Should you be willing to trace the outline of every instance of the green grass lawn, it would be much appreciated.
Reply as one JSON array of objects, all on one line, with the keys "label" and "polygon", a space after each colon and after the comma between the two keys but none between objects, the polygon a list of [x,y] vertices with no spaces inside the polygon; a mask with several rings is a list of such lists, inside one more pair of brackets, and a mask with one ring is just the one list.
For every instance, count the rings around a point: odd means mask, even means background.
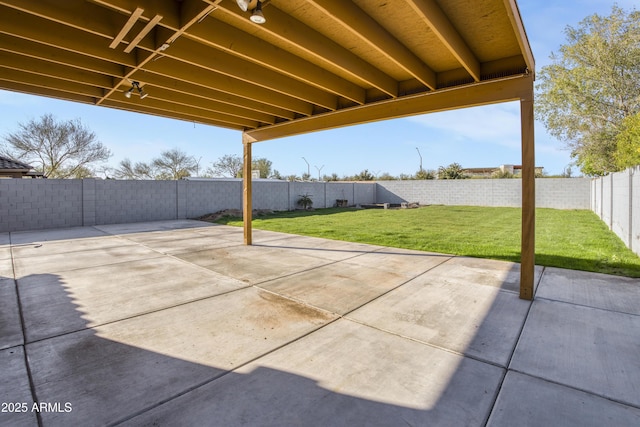
[{"label": "green grass lawn", "polygon": [[[253,222],[254,228],[316,237],[451,254],[520,262],[520,227],[521,221],[519,208],[505,208],[433,205],[416,209],[399,209],[395,210],[330,208],[307,211],[278,212],[256,218]],[[559,210],[538,208],[536,212],[536,264],[541,265],[635,277],[640,277],[640,258],[627,248],[622,242],[593,212],[585,210]],[[242,226],[242,219],[225,217],[217,223]]]}]

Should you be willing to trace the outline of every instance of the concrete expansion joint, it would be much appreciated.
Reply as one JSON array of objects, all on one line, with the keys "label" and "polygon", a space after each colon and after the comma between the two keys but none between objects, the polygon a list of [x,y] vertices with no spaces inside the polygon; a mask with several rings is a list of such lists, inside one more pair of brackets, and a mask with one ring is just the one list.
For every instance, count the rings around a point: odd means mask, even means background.
[{"label": "concrete expansion joint", "polygon": [[594,306],[575,302],[570,302],[558,299],[555,299],[547,297],[537,297],[536,300],[549,302],[559,304],[564,304],[577,307],[580,307],[591,310],[596,310],[600,312],[606,312],[626,315],[636,317],[640,317],[640,314],[636,313],[601,307]]},{"label": "concrete expansion joint", "polygon": [[614,403],[626,406],[633,408],[640,409],[640,406],[629,402],[613,398],[604,394],[599,393],[586,389],[578,387],[564,383],[555,381],[551,379],[531,374],[521,370],[510,368],[506,372],[513,372],[533,378],[558,386],[567,388],[601,398]]}]

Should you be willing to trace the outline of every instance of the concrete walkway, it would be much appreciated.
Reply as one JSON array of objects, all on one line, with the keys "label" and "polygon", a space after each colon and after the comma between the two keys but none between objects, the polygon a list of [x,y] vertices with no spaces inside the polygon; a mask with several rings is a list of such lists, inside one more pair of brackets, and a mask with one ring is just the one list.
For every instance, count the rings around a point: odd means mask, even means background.
[{"label": "concrete walkway", "polygon": [[242,229],[191,221],[172,221],[0,234],[0,425],[16,426],[164,425],[169,426],[528,426],[640,426],[640,280],[551,268],[537,267],[537,295],[534,303],[518,299],[519,264],[459,257],[258,231],[254,231],[254,246],[242,245]]}]

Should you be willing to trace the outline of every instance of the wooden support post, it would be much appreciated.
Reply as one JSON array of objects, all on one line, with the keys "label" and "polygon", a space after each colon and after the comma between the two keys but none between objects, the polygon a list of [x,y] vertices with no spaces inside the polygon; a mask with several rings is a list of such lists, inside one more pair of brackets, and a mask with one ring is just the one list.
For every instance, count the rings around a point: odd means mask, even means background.
[{"label": "wooden support post", "polygon": [[252,140],[243,132],[243,215],[244,239],[244,245],[252,245],[252,161],[251,146]]},{"label": "wooden support post", "polygon": [[521,252],[520,295],[520,299],[533,300],[534,294],[535,250],[535,151],[534,128],[533,95],[533,83],[532,81],[531,96],[521,100],[520,104],[521,110],[522,172],[522,207]]}]

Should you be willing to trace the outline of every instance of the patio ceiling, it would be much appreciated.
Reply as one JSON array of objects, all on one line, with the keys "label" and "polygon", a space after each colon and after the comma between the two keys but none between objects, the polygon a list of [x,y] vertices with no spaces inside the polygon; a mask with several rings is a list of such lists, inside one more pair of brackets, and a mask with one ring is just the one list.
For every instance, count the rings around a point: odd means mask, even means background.
[{"label": "patio ceiling", "polygon": [[[0,2],[0,88],[246,131],[252,142],[317,130],[401,116],[521,98],[533,76],[534,62],[515,0],[279,0],[269,0],[262,2],[266,23],[260,25],[250,21],[251,11],[243,12],[234,0],[9,0]],[[125,95],[135,80],[148,95],[143,100],[136,89],[128,99]]]}]

